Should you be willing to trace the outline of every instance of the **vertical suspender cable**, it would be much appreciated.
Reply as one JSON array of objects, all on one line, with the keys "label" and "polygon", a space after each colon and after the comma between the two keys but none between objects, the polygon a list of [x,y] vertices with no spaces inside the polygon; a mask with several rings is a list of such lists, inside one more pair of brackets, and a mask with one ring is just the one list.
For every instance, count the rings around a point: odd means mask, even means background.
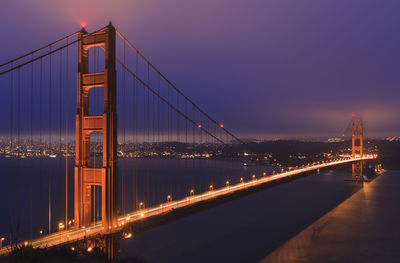
[{"label": "vertical suspender cable", "polygon": [[[43,73],[42,75],[43,67],[43,62],[41,57],[40,60],[40,69],[39,90],[40,88],[39,95],[39,144],[40,150],[39,163],[40,183],[40,224],[43,224],[44,219],[43,218],[44,211],[43,206],[44,202],[43,201],[43,192],[44,192],[42,188],[43,183],[42,162],[43,153],[42,136],[42,117],[43,107],[42,103],[43,91]],[[42,225],[40,231],[41,234],[42,232]]]},{"label": "vertical suspender cable", "polygon": [[198,146],[199,152],[199,172],[202,185],[208,185],[206,184],[208,183],[204,184],[205,179],[204,176],[204,163],[202,159],[203,151],[202,149],[203,145],[203,141],[202,132],[203,134],[202,128],[203,130],[202,116],[200,112],[199,113],[199,122],[198,122],[201,128],[199,130],[199,148]]},{"label": "vertical suspender cable", "polygon": [[[138,99],[139,89],[138,85],[138,81],[135,77],[134,81],[135,85],[135,153],[138,154],[138,149],[139,151],[138,144],[138,126],[139,122],[138,117],[139,116],[138,111],[139,107],[138,104],[139,100]],[[138,207],[138,180],[138,176],[139,168],[137,167],[139,162],[137,160],[135,168],[135,211]],[[136,51],[136,68],[135,66],[136,73],[136,77],[138,74],[138,55]]]},{"label": "vertical suspender cable", "polygon": [[[145,97],[146,91],[145,87],[142,83],[143,89],[143,132],[142,130],[143,136],[142,134],[143,140],[143,150],[141,151],[145,152],[146,150],[146,95]],[[147,187],[146,186],[147,179],[146,181],[147,174],[147,170],[145,166],[144,168],[144,176],[143,183],[144,185],[142,186],[143,188],[142,202],[145,203],[146,191]]]},{"label": "vertical suspender cable", "polygon": [[[10,89],[10,154],[13,159],[13,131],[14,111],[14,94],[13,96],[14,90],[14,80],[13,71],[11,72]],[[9,217],[10,231],[10,243],[12,246],[13,242],[13,216],[14,198],[10,196],[10,213]],[[14,176],[11,175],[10,182],[10,189],[14,191],[15,193],[14,184]],[[12,171],[14,171],[13,166],[12,164],[11,170]],[[13,68],[13,63],[11,63],[11,68]]]},{"label": "vertical suspender cable", "polygon": [[136,169],[135,171],[137,164],[135,155],[136,153],[136,138],[135,134],[136,129],[135,116],[135,100],[136,96],[135,93],[136,91],[135,78],[132,78],[132,88],[133,86],[132,93],[132,129],[131,134],[132,132],[132,138],[133,150],[134,152],[132,156],[132,160],[135,167],[132,171],[133,172],[132,177],[132,200],[131,204],[132,208],[131,211],[135,211],[136,210],[135,201],[134,203],[135,197],[135,189],[136,185],[135,181],[136,177]]},{"label": "vertical suspender cable", "polygon": [[[126,145],[126,93],[126,74],[125,69],[122,68],[122,116],[123,132],[122,147],[120,148],[124,149]],[[122,170],[122,212],[124,215],[126,211],[125,202],[125,190],[126,192],[125,185],[126,176],[125,171],[126,167],[125,166],[125,161],[124,159]],[[126,65],[126,44],[124,41],[123,50],[123,64]],[[125,151],[124,154],[126,154]]]},{"label": "vertical suspender cable", "polygon": [[16,244],[18,241],[19,231],[20,227],[21,213],[21,204],[22,206],[21,198],[20,183],[19,185],[20,179],[20,151],[21,147],[20,136],[20,128],[21,124],[20,119],[20,106],[21,94],[20,96],[21,83],[20,68],[18,68],[18,75],[17,96],[17,148],[18,146],[17,155],[17,202],[19,208],[18,211],[17,224],[16,239],[17,237]]},{"label": "vertical suspender cable", "polygon": [[[196,126],[192,125],[192,159],[192,172],[194,180],[193,179],[194,183],[193,189],[194,188],[196,184],[197,178],[195,171],[195,157],[196,153],[195,136],[195,127]],[[194,111],[195,110],[193,107],[192,114],[192,119],[195,120],[195,116]]]},{"label": "vertical suspender cable", "polygon": [[[49,140],[48,144],[49,154],[51,153],[52,132],[50,131],[52,130],[51,119],[52,106],[51,102],[52,92],[51,93],[52,86],[51,88],[52,82],[52,75],[51,77],[52,69],[52,54],[50,54],[49,57],[49,96],[48,100],[49,104],[48,114],[49,128]],[[49,177],[48,198],[48,232],[50,235],[51,231],[51,194],[52,178],[51,171],[49,168],[48,173]],[[51,45],[50,47],[50,52],[51,50]]]},{"label": "vertical suspender cable", "polygon": [[[155,137],[156,133],[155,127],[156,111],[156,106],[155,99],[156,101],[154,94],[152,94],[152,152],[156,151],[155,150],[156,141]],[[156,199],[155,193],[156,194],[157,192],[157,184],[153,183],[154,182],[154,178],[156,179],[155,175],[152,176],[151,184],[153,189],[152,192],[152,199],[154,203]]]},{"label": "vertical suspender cable", "polygon": [[[161,147],[160,132],[160,99],[158,96],[157,107],[157,146],[160,152]],[[158,191],[156,192],[161,193],[162,191],[161,192],[162,187],[162,180],[161,175],[158,175],[157,177]],[[158,76],[158,89],[157,91],[160,95],[161,83],[161,79],[159,73]]]},{"label": "vertical suspender cable", "polygon": [[[68,65],[68,58],[69,54],[68,53],[69,47],[66,47],[66,64],[65,75],[66,73],[65,82],[65,101],[66,99],[65,108],[65,159],[65,226],[69,228],[68,217],[68,159],[69,155],[68,142],[69,140],[68,135],[69,137],[68,130],[68,102],[69,104],[68,95]],[[67,40],[67,45],[68,43],[68,38]]]},{"label": "vertical suspender cable", "polygon": [[[176,125],[177,123],[177,137],[176,148],[175,152],[178,153],[177,150],[180,149],[180,137],[179,124],[180,116],[178,113],[176,116],[177,120]],[[178,171],[179,180],[181,180],[184,178],[181,178],[182,171],[181,170],[181,161],[179,155],[178,155],[174,158],[177,159]],[[177,92],[176,97],[177,101],[175,102],[177,103],[176,108],[180,110],[179,105],[179,95]],[[183,191],[182,188],[181,186],[180,188],[175,190],[177,190],[177,193],[175,194],[179,194]]]},{"label": "vertical suspender cable", "polygon": [[[170,147],[172,142],[171,137],[171,119],[170,108],[168,105],[167,109],[167,113],[168,129],[168,144],[169,146]],[[168,194],[171,194],[172,190],[171,173],[170,162],[168,162],[168,184],[169,188],[168,190]],[[170,86],[171,85],[167,84],[167,88],[168,92],[167,99],[169,105],[170,102]],[[169,148],[169,152],[170,151],[172,150]]]},{"label": "vertical suspender cable", "polygon": [[[34,86],[33,77],[33,62],[31,65],[31,76],[30,83],[31,81],[30,92],[30,145],[32,151],[33,149],[33,84]],[[33,177],[32,173],[33,169],[33,157],[31,157],[30,160],[31,167],[29,185],[30,206],[29,211],[30,222],[29,227],[30,239],[32,239],[32,177]],[[33,59],[33,53],[30,58]]]},{"label": "vertical suspender cable", "polygon": [[[206,156],[205,156],[207,171],[210,171],[210,166],[209,157],[206,157],[210,155],[209,150],[209,148],[210,136],[204,135],[206,136],[206,140],[205,144],[206,144],[204,148],[205,148],[205,152]],[[215,171],[211,171],[213,172],[205,172],[209,175],[208,177],[209,179],[211,175],[211,182],[213,185],[216,181],[215,180]],[[207,125],[207,130],[209,130],[211,132],[209,120],[206,117]]]},{"label": "vertical suspender cable", "polygon": [[[59,150],[58,159],[59,167],[58,172],[60,173],[58,185],[58,188],[61,194],[61,190],[62,166],[62,149],[63,151],[62,142],[62,58],[63,54],[61,49],[59,53],[59,117],[58,115],[59,121],[59,147],[58,145]],[[57,194],[57,200],[60,196],[60,194]]]},{"label": "vertical suspender cable", "polygon": [[[187,119],[184,119],[185,123],[185,144],[184,153],[186,156],[185,161],[184,159],[185,165],[185,171],[187,171],[188,170],[187,165],[188,162],[187,159],[190,154],[188,151],[188,123]],[[193,178],[190,172],[189,185],[189,189],[186,189],[190,196],[191,193],[190,192],[193,186]],[[187,102],[185,99],[185,106],[184,111],[186,116],[188,116],[187,113]],[[186,173],[187,175],[187,172]]]},{"label": "vertical suspender cable", "polygon": [[[147,138],[148,142],[147,147],[147,154],[149,154],[150,146],[150,102],[150,98],[149,100],[150,93],[148,89],[146,87],[147,95],[147,118],[148,118],[146,122],[147,126],[146,130],[147,134]],[[150,181],[149,176],[150,178],[150,172],[147,166],[146,165],[146,170],[147,190],[147,196],[146,200],[147,204],[147,208],[150,204]],[[147,74],[147,84],[150,85],[150,74],[149,76],[150,70],[149,72],[150,67],[148,63]]]}]

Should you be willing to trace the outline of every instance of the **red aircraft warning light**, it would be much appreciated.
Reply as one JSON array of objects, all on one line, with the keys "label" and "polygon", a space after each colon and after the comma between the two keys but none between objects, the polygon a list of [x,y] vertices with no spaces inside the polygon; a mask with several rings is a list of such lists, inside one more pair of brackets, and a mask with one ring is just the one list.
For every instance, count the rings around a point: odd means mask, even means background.
[{"label": "red aircraft warning light", "polygon": [[222,124],[219,125],[220,128],[224,128],[224,125]]},{"label": "red aircraft warning light", "polygon": [[201,123],[200,125],[199,123],[198,128],[201,129],[202,127]]}]

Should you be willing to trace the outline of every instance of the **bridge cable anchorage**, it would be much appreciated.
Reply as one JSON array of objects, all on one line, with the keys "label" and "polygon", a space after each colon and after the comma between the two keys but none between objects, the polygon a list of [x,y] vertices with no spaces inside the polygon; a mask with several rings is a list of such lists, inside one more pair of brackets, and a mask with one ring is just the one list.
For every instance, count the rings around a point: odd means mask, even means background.
[{"label": "bridge cable anchorage", "polygon": [[116,33],[120,36],[123,41],[127,43],[129,47],[131,47],[133,51],[137,53],[154,71],[159,75],[177,92],[183,97],[194,107],[211,121],[216,125],[218,126],[232,137],[239,142],[243,144],[246,144],[243,141],[233,134],[222,125],[219,123],[203,110],[196,104],[190,99],[179,89],[162,74],[145,56],[141,54],[137,48],[135,48],[116,28]]},{"label": "bridge cable anchorage", "polygon": [[[69,43],[56,49],[52,50],[47,53],[37,57],[33,59],[13,67],[7,70],[0,72],[0,76],[10,72],[14,70],[25,66],[31,63],[50,55],[59,51],[78,42],[83,39],[89,36],[99,32],[105,29],[105,27],[104,27],[100,29],[88,34]],[[48,45],[47,45],[46,47],[52,47]]]}]

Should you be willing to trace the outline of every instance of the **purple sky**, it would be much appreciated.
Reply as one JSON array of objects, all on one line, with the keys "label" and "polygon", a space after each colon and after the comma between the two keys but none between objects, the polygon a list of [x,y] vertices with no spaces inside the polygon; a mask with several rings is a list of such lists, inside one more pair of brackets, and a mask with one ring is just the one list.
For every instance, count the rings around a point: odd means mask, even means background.
[{"label": "purple sky", "polygon": [[87,1],[79,0],[57,1],[51,0],[29,1],[3,0],[0,20],[0,29],[2,33],[2,48],[0,54],[0,61],[8,60],[79,29],[82,22],[86,22],[88,31],[94,30],[107,24],[110,20],[122,32],[180,89],[214,117],[224,123],[227,128],[240,135],[263,138],[284,137],[338,136],[344,131],[353,113],[362,115],[370,137],[375,137],[400,135],[399,115],[400,81],[400,2],[396,0],[375,1],[355,0],[315,1],[283,0],[256,1],[214,0],[190,1],[186,0],[120,1]]}]

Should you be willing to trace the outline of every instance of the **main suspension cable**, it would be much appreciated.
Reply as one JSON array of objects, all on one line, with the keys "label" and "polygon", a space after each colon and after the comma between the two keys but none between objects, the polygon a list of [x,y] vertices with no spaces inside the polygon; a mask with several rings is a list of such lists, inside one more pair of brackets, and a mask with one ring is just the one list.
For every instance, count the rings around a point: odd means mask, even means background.
[{"label": "main suspension cable", "polygon": [[11,64],[21,59],[45,49],[58,43],[68,39],[71,37],[72,37],[79,33],[81,31],[76,31],[78,32],[73,33],[62,38],[58,40],[44,46],[40,48],[25,54],[21,56],[6,62],[0,65],[0,67],[7,66],[5,65]]},{"label": "main suspension cable", "polygon": [[[204,111],[196,104],[185,95],[184,96],[183,92],[179,89],[172,83],[145,57],[140,53],[138,49],[133,46],[116,28],[116,33],[120,36],[122,40],[128,44],[149,66],[159,75],[177,92],[182,96],[194,107],[198,110],[211,121],[215,124],[215,125],[220,126],[220,124]],[[236,140],[239,142],[244,144],[244,142],[225,128],[221,127],[222,131],[223,130]]]},{"label": "main suspension cable", "polygon": [[[104,27],[91,33],[88,33],[83,36],[82,37],[77,39],[72,42],[53,50],[51,50],[47,53],[42,55],[23,63],[13,67],[7,70],[0,72],[0,76],[19,68],[20,68],[33,62],[50,55],[65,48],[74,44],[87,37],[103,30],[106,27]],[[52,45],[48,46],[51,47],[51,46]]]},{"label": "main suspension cable", "polygon": [[[142,80],[134,73],[121,62],[117,59],[115,60],[130,74],[136,79],[145,87],[151,92],[158,97],[172,109],[183,117],[189,121],[195,126],[197,127],[198,125],[196,122],[191,119],[181,111],[174,106],[170,103],[164,98],[154,90]],[[212,137],[223,144],[224,144],[224,142],[212,134],[207,130],[200,126],[199,128]]]}]

